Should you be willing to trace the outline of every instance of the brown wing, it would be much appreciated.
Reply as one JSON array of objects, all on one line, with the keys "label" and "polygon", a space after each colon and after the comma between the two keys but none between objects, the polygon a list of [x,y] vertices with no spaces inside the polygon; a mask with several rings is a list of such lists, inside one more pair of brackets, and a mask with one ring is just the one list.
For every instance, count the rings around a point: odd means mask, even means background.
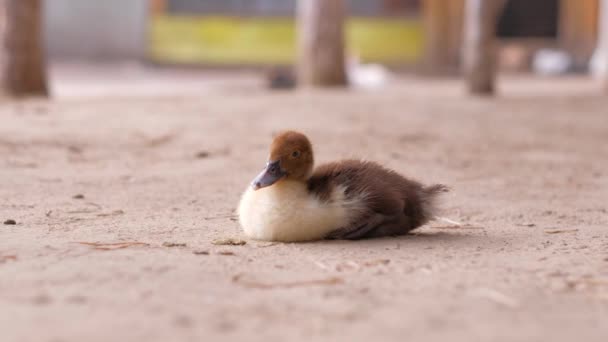
[{"label": "brown wing", "polygon": [[322,199],[328,198],[335,187],[340,186],[344,187],[346,197],[353,198],[365,194],[367,207],[376,212],[383,213],[393,213],[401,211],[404,205],[404,198],[409,188],[421,188],[418,183],[407,184],[409,181],[395,172],[382,167],[376,163],[356,160],[346,160],[322,165],[316,169],[308,182],[309,190]]},{"label": "brown wing", "polygon": [[439,191],[434,190],[444,187],[438,185],[426,188],[418,182],[406,178],[392,170],[383,167],[375,163],[356,160],[347,160],[323,165],[317,168],[308,182],[309,191],[322,199],[329,199],[331,192],[335,187],[340,186],[345,188],[345,195],[350,198],[355,198],[364,194],[366,210],[360,214],[361,217],[353,222],[352,227],[343,227],[330,235],[335,238],[355,238],[403,234],[427,222],[432,216],[432,199]]}]

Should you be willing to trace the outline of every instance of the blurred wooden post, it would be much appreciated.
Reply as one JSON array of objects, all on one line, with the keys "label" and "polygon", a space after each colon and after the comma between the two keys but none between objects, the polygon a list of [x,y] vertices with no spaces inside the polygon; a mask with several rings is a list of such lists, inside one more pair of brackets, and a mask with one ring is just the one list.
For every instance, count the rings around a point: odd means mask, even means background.
[{"label": "blurred wooden post", "polygon": [[598,26],[599,30],[598,41],[599,56],[601,65],[600,66],[601,74],[600,76],[602,80],[605,93],[608,93],[608,0],[601,0]]},{"label": "blurred wooden post", "polygon": [[344,0],[298,0],[298,23],[297,28],[298,42],[297,83],[304,86],[345,86],[347,82],[345,70],[344,24],[345,10]]},{"label": "blurred wooden post", "polygon": [[425,33],[425,63],[429,71],[435,73],[452,72],[458,69],[461,60],[462,28],[464,0],[426,0],[422,1]]},{"label": "blurred wooden post", "polygon": [[481,95],[492,95],[495,90],[495,81],[497,69],[497,44],[496,33],[498,17],[506,1],[504,0],[467,0],[465,10],[463,61],[464,72],[468,89],[471,93]]},{"label": "blurred wooden post", "polygon": [[44,96],[48,95],[42,37],[42,7],[41,0],[0,0],[0,96],[24,96],[31,95]]},{"label": "blurred wooden post", "polygon": [[559,11],[558,38],[560,47],[568,51],[574,59],[575,64],[581,66],[587,64],[594,51],[597,41],[597,37],[599,25],[600,2],[604,0],[560,0]]}]

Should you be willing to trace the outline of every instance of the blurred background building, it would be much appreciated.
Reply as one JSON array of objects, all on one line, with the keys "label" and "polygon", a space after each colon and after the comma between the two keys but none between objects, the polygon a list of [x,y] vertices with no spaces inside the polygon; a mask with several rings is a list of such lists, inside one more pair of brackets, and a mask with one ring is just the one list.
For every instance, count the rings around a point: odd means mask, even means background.
[{"label": "blurred background building", "polygon": [[148,0],[131,0],[127,1],[115,0],[94,1],[48,0],[44,2],[44,31],[47,54],[51,59],[75,60],[82,59],[97,61],[118,60],[145,60],[149,59],[150,5]]},{"label": "blurred background building", "polygon": [[[296,0],[129,0],[84,1],[54,0],[45,2],[46,42],[49,55],[52,59],[135,60],[165,64],[189,64],[212,66],[226,66],[292,64],[295,54],[295,15]],[[464,0],[348,0],[348,18],[346,30],[348,55],[367,61],[405,67],[425,66],[426,70],[443,71],[458,70],[461,53]],[[501,45],[500,64],[503,69],[525,71],[534,66],[536,58],[543,57],[550,62],[561,59],[567,71],[585,71],[596,46],[599,8],[598,0],[508,0],[497,27]],[[551,59],[551,55],[537,53],[549,49],[558,55]]]}]

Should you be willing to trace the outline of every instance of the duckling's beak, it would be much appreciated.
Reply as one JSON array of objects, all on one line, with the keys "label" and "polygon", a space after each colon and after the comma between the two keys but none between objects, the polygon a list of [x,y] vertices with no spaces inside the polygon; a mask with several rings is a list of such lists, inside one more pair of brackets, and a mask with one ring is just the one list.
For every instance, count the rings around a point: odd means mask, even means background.
[{"label": "duckling's beak", "polygon": [[269,161],[267,164],[265,169],[253,180],[252,185],[252,189],[257,190],[269,186],[275,183],[286,175],[286,172],[283,171],[280,166],[280,160],[275,161]]}]

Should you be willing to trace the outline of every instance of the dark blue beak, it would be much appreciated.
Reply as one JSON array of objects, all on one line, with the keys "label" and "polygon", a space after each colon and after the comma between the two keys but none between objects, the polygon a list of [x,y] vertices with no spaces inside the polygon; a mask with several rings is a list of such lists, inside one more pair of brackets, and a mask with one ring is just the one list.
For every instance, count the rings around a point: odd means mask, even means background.
[{"label": "dark blue beak", "polygon": [[252,185],[252,189],[256,190],[272,185],[282,178],[287,174],[281,169],[279,160],[275,161],[269,161],[267,164],[265,169],[253,180]]}]

